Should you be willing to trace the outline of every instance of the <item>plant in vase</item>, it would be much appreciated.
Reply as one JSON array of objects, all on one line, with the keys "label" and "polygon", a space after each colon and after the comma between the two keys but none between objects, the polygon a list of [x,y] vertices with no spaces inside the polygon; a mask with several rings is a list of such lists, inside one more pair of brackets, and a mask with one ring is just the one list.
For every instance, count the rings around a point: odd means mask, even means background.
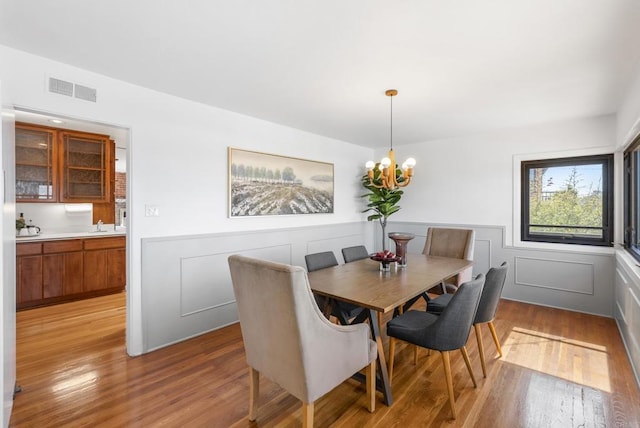
[{"label": "plant in vase", "polygon": [[[367,217],[368,221],[378,220],[381,226],[382,232],[382,248],[383,252],[387,250],[386,229],[387,221],[388,217],[400,210],[401,207],[398,204],[404,192],[399,188],[390,189],[384,188],[379,188],[371,184],[368,176],[366,173],[361,180],[363,186],[369,192],[361,196],[368,198],[367,208],[361,212],[374,212]],[[373,183],[380,186],[383,182],[380,178],[381,172],[377,163],[373,170]]]}]

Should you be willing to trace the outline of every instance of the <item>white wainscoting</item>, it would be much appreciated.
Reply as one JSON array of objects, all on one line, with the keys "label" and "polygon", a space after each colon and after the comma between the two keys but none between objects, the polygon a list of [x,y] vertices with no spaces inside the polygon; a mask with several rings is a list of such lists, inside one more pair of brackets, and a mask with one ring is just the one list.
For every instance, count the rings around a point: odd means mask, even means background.
[{"label": "white wainscoting", "polygon": [[341,248],[362,244],[372,248],[372,224],[366,222],[262,231],[142,239],[142,311],[144,330],[144,353],[224,326],[237,321],[237,310],[233,293],[227,259],[232,254],[241,254],[283,263],[305,266],[304,255],[324,251],[333,251],[337,259],[342,262]]},{"label": "white wainscoting", "polygon": [[623,250],[617,250],[616,255],[615,298],[615,318],[622,337],[638,383],[640,386],[640,269],[634,259]]},{"label": "white wainscoting", "polygon": [[[213,330],[238,321],[227,262],[228,255],[238,253],[290,264],[305,266],[304,254],[331,250],[342,263],[341,247],[364,244],[372,252],[378,250],[381,242],[380,228],[377,222],[357,222],[342,224],[272,230],[142,239],[142,311],[144,330],[144,348],[146,352]],[[428,226],[466,227],[475,229],[474,273],[486,272],[490,268],[508,260],[510,267],[502,297],[513,300],[612,317],[614,313],[614,275],[615,255],[582,252],[544,250],[504,246],[505,228],[500,226],[435,224],[415,222],[389,222],[387,232],[413,232],[417,237],[408,243],[408,252],[421,254],[426,238],[426,231]],[[640,323],[640,310],[624,309],[628,323]],[[640,288],[633,296],[640,297]],[[394,249],[392,240],[388,248]]]}]

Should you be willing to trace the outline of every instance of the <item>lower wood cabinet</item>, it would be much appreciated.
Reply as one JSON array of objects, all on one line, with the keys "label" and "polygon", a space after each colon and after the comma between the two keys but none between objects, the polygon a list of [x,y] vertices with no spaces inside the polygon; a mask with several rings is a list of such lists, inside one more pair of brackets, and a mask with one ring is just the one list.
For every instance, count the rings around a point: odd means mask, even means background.
[{"label": "lower wood cabinet", "polygon": [[125,236],[112,237],[17,243],[17,309],[21,309],[85,298],[123,291],[126,284],[126,257]]}]

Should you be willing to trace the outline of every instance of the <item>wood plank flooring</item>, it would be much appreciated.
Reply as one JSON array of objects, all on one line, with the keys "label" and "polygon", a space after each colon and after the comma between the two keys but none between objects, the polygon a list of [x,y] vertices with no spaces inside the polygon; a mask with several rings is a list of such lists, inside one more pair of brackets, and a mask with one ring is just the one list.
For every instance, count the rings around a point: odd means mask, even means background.
[{"label": "wood plank flooring", "polygon": [[[124,293],[77,302],[19,312],[17,316],[17,380],[23,391],[16,396],[10,427],[17,427],[280,427],[301,426],[301,406],[299,401],[265,378],[260,379],[260,404],[256,424],[248,421],[249,382],[239,325],[235,325],[135,358],[126,356]],[[475,335],[472,330],[467,346],[479,386],[474,390],[460,353],[452,353],[452,368],[458,418],[451,420],[441,359],[438,353],[420,350],[418,364],[413,366],[413,350],[401,343],[397,345],[393,384],[394,402],[392,407],[385,406],[378,392],[375,414],[367,412],[364,386],[348,380],[315,403],[315,424],[319,427],[640,427],[640,393],[625,353],[615,322],[611,319],[502,300],[495,323],[505,356],[498,359],[488,328],[483,326],[482,331],[487,359],[488,378],[482,376]]]}]

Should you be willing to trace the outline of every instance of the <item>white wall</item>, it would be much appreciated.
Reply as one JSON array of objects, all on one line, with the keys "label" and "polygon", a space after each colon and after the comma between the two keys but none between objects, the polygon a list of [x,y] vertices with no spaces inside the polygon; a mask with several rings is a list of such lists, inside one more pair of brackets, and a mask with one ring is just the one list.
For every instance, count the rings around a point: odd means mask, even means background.
[{"label": "white wall", "polygon": [[[14,104],[20,107],[129,128],[131,138],[127,162],[129,231],[128,323],[130,328],[127,336],[128,352],[136,356],[142,351],[141,309],[141,238],[345,223],[363,220],[359,183],[362,161],[372,157],[372,150],[270,123],[153,91],[12,49],[0,46],[0,79]],[[227,219],[227,150],[229,146],[333,163],[335,167],[335,213],[326,215],[293,216],[235,219]],[[98,103],[92,103],[49,93],[44,89],[47,75],[97,88]],[[145,205],[159,206],[160,217],[144,217]]]},{"label": "white wall", "polygon": [[[402,209],[393,217],[393,221],[407,221],[456,224],[493,225],[506,227],[506,245],[513,245],[514,174],[519,174],[514,168],[514,157],[540,153],[557,152],[558,158],[586,148],[599,148],[613,152],[615,148],[615,115],[605,116],[567,121],[443,140],[432,141],[419,144],[398,146],[395,150],[398,162],[409,156],[416,157],[417,163],[412,184],[407,187],[402,203]],[[385,151],[378,151],[376,158],[381,156]]]},{"label": "white wall", "polygon": [[635,76],[625,93],[624,99],[621,104],[617,114],[617,145],[622,148],[630,143],[633,138],[640,132],[640,62]]},{"label": "white wall", "polygon": [[2,115],[0,123],[0,139],[2,146],[0,153],[0,159],[2,167],[0,190],[0,201],[2,201],[2,214],[0,218],[0,229],[2,240],[0,247],[0,269],[2,280],[2,289],[0,293],[0,325],[0,384],[2,388],[2,405],[0,409],[0,420],[4,427],[8,426],[10,418],[13,401],[14,386],[16,382],[16,301],[15,284],[16,280],[15,245],[15,190],[6,184],[15,182],[15,168],[14,121],[12,109],[5,109],[5,103],[9,101],[4,92],[6,86],[0,77],[0,111]]}]

